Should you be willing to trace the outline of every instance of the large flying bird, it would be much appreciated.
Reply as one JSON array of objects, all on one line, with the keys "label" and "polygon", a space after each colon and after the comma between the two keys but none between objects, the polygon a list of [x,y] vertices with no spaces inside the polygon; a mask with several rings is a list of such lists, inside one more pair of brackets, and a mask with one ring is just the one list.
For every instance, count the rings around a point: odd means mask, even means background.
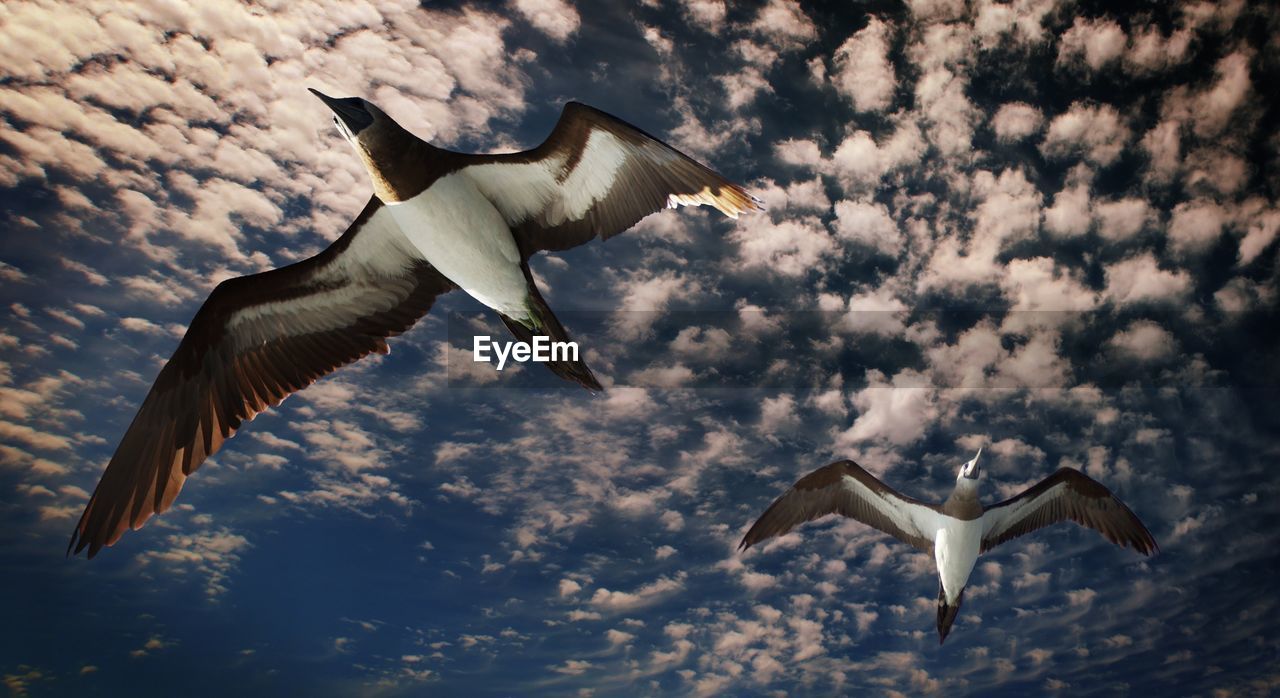
[{"label": "large flying bird", "polygon": [[930,504],[901,494],[849,459],[819,469],[799,480],[761,515],[741,541],[740,550],[785,533],[800,524],[835,512],[880,530],[932,556],[940,579],[936,622],[941,643],[945,641],[962,602],[964,589],[979,555],[1004,542],[1057,522],[1070,521],[1096,530],[1113,543],[1149,555],[1159,550],[1156,541],[1138,518],[1103,485],[1076,470],[1063,468],[1016,496],[985,508],[978,498],[978,484],[982,474],[978,454],[960,467],[953,492],[943,504]]},{"label": "large flying bird", "polygon": [[[223,281],[202,305],[169,362],[163,367],[116,450],[72,534],[68,553],[88,549],[89,557],[170,507],[186,480],[245,421],[325,375],[372,352],[387,353],[387,338],[408,330],[442,294],[458,287],[495,310],[517,338],[530,343],[535,333],[566,342],[569,336],[543,299],[530,272],[528,258],[541,251],[559,251],[623,232],[648,214],[679,205],[710,205],[730,217],[761,209],[760,202],[734,184],[661,141],[611,115],[579,103],[568,103],[549,137],[535,149],[509,154],[465,154],[438,148],[412,135],[372,103],[359,98],[334,99],[312,90],[334,113],[337,127],[356,152],[372,180],[374,195],[342,236],[317,256],[282,268]],[[594,391],[602,388],[588,367],[576,358],[548,362],[551,371]]]}]

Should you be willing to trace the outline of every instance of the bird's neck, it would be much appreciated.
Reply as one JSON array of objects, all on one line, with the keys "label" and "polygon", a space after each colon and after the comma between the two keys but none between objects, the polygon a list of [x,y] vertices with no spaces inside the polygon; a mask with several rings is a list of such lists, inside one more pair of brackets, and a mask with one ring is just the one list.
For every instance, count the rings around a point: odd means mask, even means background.
[{"label": "bird's neck", "polygon": [[359,153],[371,179],[375,193],[384,203],[394,203],[408,200],[425,189],[438,176],[433,165],[439,159],[439,155],[445,152],[406,132],[401,136],[385,143],[375,143]]},{"label": "bird's neck", "polygon": [[943,511],[948,515],[963,519],[971,519],[981,515],[982,507],[977,495],[977,489],[971,482],[964,480],[957,483],[955,488],[943,505]]}]

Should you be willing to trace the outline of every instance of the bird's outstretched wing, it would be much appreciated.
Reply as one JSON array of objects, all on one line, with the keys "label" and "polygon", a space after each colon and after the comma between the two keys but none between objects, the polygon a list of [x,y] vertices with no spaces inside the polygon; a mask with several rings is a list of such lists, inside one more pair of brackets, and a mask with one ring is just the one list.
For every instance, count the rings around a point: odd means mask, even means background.
[{"label": "bird's outstretched wing", "polygon": [[542,250],[564,250],[584,243],[599,235],[603,240],[622,232],[651,213],[679,205],[710,205],[734,219],[742,212],[762,210],[761,203],[737,185],[656,138],[614,116],[580,103],[568,103],[550,136],[535,149],[513,154],[469,156],[460,171],[470,177],[510,224],[524,258]]},{"label": "bird's outstretched wing", "polygon": [[1014,538],[1058,522],[1071,521],[1099,532],[1111,542],[1124,547],[1131,546],[1140,553],[1149,555],[1159,550],[1156,541],[1137,516],[1103,485],[1074,469],[1062,468],[1018,495],[986,509],[982,516],[983,528],[981,547],[983,552]]},{"label": "bird's outstretched wing", "polygon": [[888,534],[923,551],[932,553],[936,531],[941,515],[936,507],[901,494],[852,461],[842,460],[823,467],[804,477],[772,504],[748,531],[738,547],[742,550],[772,537],[784,534],[799,524],[835,513],[854,519]]},{"label": "bird's outstretched wing", "polygon": [[88,549],[89,557],[117,541],[126,530],[139,528],[154,514],[168,510],[187,479],[242,423],[327,374],[370,353],[389,351],[385,339],[408,329],[430,309],[436,296],[455,286],[424,260],[374,197],[346,232],[327,249],[308,260],[266,272],[227,280],[217,286],[195,316],[173,356],[159,374],[115,452],[73,532],[68,553]]}]

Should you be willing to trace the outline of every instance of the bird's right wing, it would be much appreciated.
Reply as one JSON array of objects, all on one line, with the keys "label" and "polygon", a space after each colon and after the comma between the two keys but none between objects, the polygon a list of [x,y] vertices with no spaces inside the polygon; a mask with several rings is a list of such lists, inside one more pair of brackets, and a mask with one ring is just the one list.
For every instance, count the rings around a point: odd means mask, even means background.
[{"label": "bird's right wing", "polygon": [[627,229],[649,214],[680,205],[710,205],[733,219],[743,212],[762,210],[760,202],[737,185],[665,143],[618,118],[584,104],[573,102],[566,105],[550,136],[537,148],[518,153],[466,156],[467,165],[462,170],[505,217],[525,258],[541,250],[557,251],[583,244],[599,235],[604,240]]},{"label": "bird's right wing", "polygon": [[127,529],[140,527],[151,515],[167,511],[187,479],[245,421],[336,369],[373,352],[387,353],[386,338],[404,332],[429,310],[436,296],[455,286],[422,259],[375,196],[339,240],[317,256],[287,267],[225,281],[218,285],[199,310],[171,359],[161,370],[110,461],[73,532],[68,553],[88,549],[89,558],[116,541]]},{"label": "bird's right wing", "polygon": [[1107,487],[1072,468],[1063,468],[1018,495],[986,509],[982,516],[983,529],[981,547],[983,552],[1011,539],[1058,522],[1071,521],[1099,532],[1111,542],[1122,547],[1130,546],[1146,556],[1159,550],[1155,539],[1133,512],[1111,493]]},{"label": "bird's right wing", "polygon": [[817,519],[828,514],[837,513],[878,529],[922,551],[933,553],[933,538],[942,517],[935,507],[901,494],[852,461],[842,460],[825,466],[804,477],[772,504],[747,532],[738,548],[743,550],[762,541],[786,533],[799,524]]}]

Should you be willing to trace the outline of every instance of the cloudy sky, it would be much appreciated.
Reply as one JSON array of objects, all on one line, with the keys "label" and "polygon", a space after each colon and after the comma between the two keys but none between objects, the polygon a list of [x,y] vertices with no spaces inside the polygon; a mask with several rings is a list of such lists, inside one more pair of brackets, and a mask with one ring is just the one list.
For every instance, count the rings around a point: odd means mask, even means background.
[{"label": "cloudy sky", "polygon": [[[639,3],[316,1],[262,4],[11,0],[0,7],[0,563],[0,675],[12,695],[421,695],[690,695],[1143,693],[1263,696],[1280,690],[1280,606],[1273,595],[1280,520],[1277,318],[1280,163],[1277,104],[1266,86],[1280,84],[1280,15],[1260,2],[1141,3],[1119,15],[1114,3],[964,0],[819,4],[662,0]],[[532,262],[550,300],[608,389],[595,397],[532,365],[495,372],[468,360],[469,333],[498,323],[480,304],[455,292],[391,349],[318,383],[253,421],[189,482],[175,508],[91,561],[63,557],[70,529],[146,390],[206,295],[219,281],[309,257],[339,235],[372,191],[362,169],[306,87],[369,98],[420,136],[461,151],[510,150],[538,144],[570,98],[615,113],[745,183],[769,209],[735,222],[700,209],[654,215],[628,234]],[[739,556],[734,547],[753,518],[798,477],[836,458],[852,458],[910,495],[944,497],[959,465],[983,445],[990,502],[1069,465],[1116,489],[1158,538],[1163,552],[1149,560],[1068,525],[1005,545],[979,561],[950,640],[939,648],[933,626],[937,582],[930,559],[852,521],[823,521]]]}]

